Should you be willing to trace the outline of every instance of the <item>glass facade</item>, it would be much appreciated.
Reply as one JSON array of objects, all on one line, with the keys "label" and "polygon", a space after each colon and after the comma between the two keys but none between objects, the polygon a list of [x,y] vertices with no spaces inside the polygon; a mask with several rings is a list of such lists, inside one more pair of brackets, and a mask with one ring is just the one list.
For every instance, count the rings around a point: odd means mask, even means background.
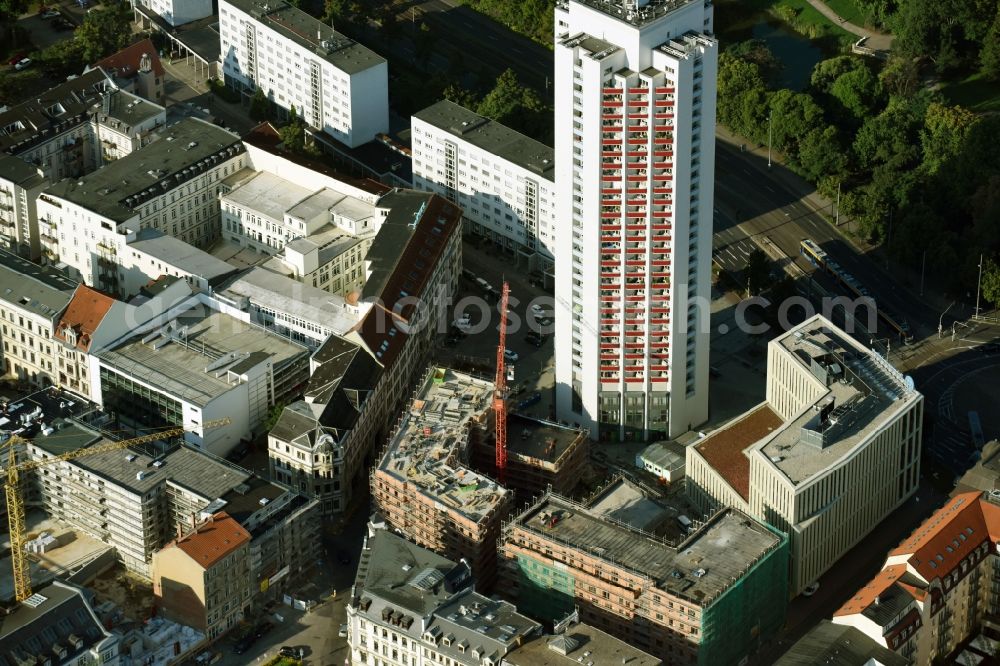
[{"label": "glass facade", "polygon": [[100,370],[100,381],[104,407],[120,421],[124,420],[135,425],[146,428],[161,428],[167,426],[183,426],[182,406],[179,401],[149,388],[102,366]]}]

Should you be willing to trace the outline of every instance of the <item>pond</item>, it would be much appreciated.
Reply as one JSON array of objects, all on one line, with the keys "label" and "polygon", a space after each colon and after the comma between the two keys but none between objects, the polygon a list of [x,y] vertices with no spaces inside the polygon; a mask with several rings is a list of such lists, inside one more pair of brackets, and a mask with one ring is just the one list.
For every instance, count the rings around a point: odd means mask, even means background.
[{"label": "pond", "polygon": [[716,7],[717,33],[723,50],[731,44],[752,39],[763,40],[782,66],[777,85],[801,91],[808,85],[812,71],[816,63],[837,53],[828,53],[816,42],[794,31],[765,11],[727,2]]}]

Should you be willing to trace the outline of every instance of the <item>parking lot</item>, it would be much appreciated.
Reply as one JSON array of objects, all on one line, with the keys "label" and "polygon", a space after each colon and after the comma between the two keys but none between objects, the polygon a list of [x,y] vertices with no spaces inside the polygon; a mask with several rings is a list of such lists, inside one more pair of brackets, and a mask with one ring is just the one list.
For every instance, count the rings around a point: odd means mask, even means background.
[{"label": "parking lot", "polygon": [[[508,381],[520,398],[515,407],[536,392],[540,394],[538,401],[519,410],[526,415],[548,419],[554,418],[553,300],[552,295],[540,286],[540,274],[533,275],[526,269],[515,269],[512,257],[485,242],[481,248],[467,240],[463,246],[463,261],[466,273],[459,282],[459,290],[442,326],[452,332],[440,336],[435,356],[438,363],[461,369],[471,363],[483,374],[492,377],[495,371],[496,352],[499,341],[499,293],[505,279],[510,289],[506,347],[512,354],[508,359],[508,369],[513,366],[513,380]],[[456,335],[452,324],[464,315],[469,323],[461,326],[462,334]],[[531,333],[543,336],[539,344],[528,340]],[[482,280],[492,288],[489,294],[478,280]],[[531,310],[536,305],[538,317]]]}]

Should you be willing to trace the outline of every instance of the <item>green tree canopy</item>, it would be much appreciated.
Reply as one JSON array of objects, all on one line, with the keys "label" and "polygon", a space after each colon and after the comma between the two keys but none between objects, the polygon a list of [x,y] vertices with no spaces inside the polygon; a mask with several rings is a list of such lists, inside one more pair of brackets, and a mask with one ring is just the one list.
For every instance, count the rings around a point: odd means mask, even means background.
[{"label": "green tree canopy", "polygon": [[847,158],[840,143],[840,138],[836,128],[831,125],[822,128],[818,128],[811,131],[802,138],[799,147],[798,161],[806,177],[814,181],[818,180],[823,177],[840,177],[846,172],[848,164]]},{"label": "green tree canopy", "polygon": [[988,257],[983,260],[982,278],[980,287],[982,297],[996,307],[1000,307],[1000,264]]},{"label": "green tree canopy", "polygon": [[93,62],[124,48],[129,42],[131,35],[131,11],[127,3],[113,3],[102,9],[92,10],[86,14],[82,24],[77,28],[74,37],[80,46],[83,62]]},{"label": "green tree canopy", "polygon": [[821,61],[816,64],[811,75],[810,85],[814,91],[826,94],[830,93],[834,82],[841,76],[866,66],[860,57],[847,55],[843,55]]},{"label": "green tree canopy", "polygon": [[980,119],[977,115],[959,106],[946,106],[936,102],[929,105],[927,109],[921,139],[923,150],[923,164],[928,173],[934,174],[945,164],[961,155],[971,128]]},{"label": "green tree canopy", "polygon": [[759,141],[766,138],[767,101],[765,84],[759,68],[756,64],[723,53],[719,63],[717,110],[719,120],[733,130],[751,139]]},{"label": "green tree canopy", "polygon": [[881,108],[882,96],[882,89],[879,80],[866,65],[840,75],[833,83],[830,89],[830,95],[839,102],[846,115],[858,123],[870,114],[874,108]]},{"label": "green tree canopy", "polygon": [[808,93],[799,93],[786,89],[782,89],[773,93],[769,98],[768,106],[772,115],[772,140],[775,148],[797,160],[800,140],[813,130],[825,126],[823,111]]},{"label": "green tree canopy", "polygon": [[1000,80],[1000,5],[998,5],[997,13],[984,39],[983,45],[980,55],[980,65],[982,73],[988,78],[992,80]]}]

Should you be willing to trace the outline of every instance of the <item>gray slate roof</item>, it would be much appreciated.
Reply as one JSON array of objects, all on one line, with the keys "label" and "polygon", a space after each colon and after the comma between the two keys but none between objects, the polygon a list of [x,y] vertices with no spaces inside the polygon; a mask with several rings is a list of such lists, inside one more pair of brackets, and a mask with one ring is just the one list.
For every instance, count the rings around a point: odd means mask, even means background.
[{"label": "gray slate roof", "polygon": [[786,653],[775,662],[775,666],[813,666],[819,664],[826,666],[860,666],[872,663],[879,663],[885,666],[905,666],[910,663],[907,659],[876,643],[862,632],[852,627],[836,624],[824,619],[791,647]]},{"label": "gray slate roof", "polygon": [[0,250],[0,298],[21,309],[52,319],[62,312],[68,304],[78,284],[55,270],[41,266],[4,250]]}]

